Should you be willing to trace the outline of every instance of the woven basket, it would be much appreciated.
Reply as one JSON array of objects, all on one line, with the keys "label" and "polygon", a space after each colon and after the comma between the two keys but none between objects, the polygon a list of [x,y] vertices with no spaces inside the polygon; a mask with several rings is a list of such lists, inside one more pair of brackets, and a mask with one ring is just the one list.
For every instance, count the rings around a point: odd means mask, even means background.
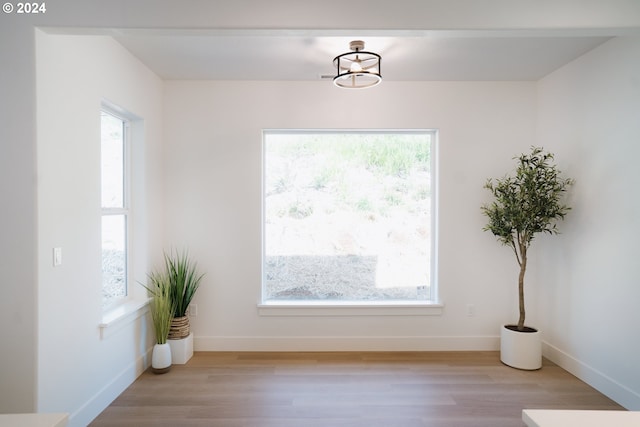
[{"label": "woven basket", "polygon": [[172,319],[168,337],[170,339],[182,339],[188,337],[190,333],[190,328],[189,319],[187,315],[182,317],[177,317]]}]

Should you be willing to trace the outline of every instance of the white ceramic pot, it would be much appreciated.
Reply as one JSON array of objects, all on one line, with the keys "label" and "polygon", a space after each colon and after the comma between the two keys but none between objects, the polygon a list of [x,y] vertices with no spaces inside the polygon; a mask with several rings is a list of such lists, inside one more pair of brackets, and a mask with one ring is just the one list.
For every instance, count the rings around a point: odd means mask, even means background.
[{"label": "white ceramic pot", "polygon": [[541,336],[540,331],[533,328],[527,328],[529,332],[519,332],[514,326],[513,330],[508,327],[510,325],[504,325],[501,329],[501,346],[500,357],[502,362],[511,367],[524,370],[536,370],[542,368],[542,353]]},{"label": "white ceramic pot", "polygon": [[172,362],[171,353],[171,349],[170,344],[166,343],[164,344],[155,344],[152,351],[152,357],[151,366],[154,373],[161,374],[168,372],[170,370]]}]

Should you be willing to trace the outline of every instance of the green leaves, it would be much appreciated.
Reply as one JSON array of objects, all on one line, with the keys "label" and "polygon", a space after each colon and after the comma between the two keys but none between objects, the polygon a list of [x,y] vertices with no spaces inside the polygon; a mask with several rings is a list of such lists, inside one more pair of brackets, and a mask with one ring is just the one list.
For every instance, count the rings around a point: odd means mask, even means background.
[{"label": "green leaves", "polygon": [[518,331],[524,330],[525,315],[524,292],[524,279],[527,263],[527,251],[536,234],[541,233],[558,234],[556,222],[564,218],[570,207],[562,203],[561,199],[573,180],[560,177],[560,172],[553,163],[554,156],[538,147],[533,147],[529,155],[524,154],[517,158],[517,167],[514,176],[507,176],[495,180],[489,179],[484,186],[495,197],[492,202],[480,207],[489,220],[483,230],[492,232],[501,243],[512,248],[520,267],[518,283],[519,295],[519,310]]},{"label": "green leaves", "polygon": [[150,286],[144,286],[151,294],[153,298],[150,305],[150,309],[153,323],[156,340],[157,344],[165,344],[167,340],[172,319],[175,307],[171,297],[171,285],[168,276],[165,274],[155,272],[149,275]]},{"label": "green leaves", "polygon": [[191,261],[186,251],[181,253],[177,252],[169,254],[164,253],[165,267],[165,272],[170,283],[170,292],[172,301],[174,305],[174,317],[180,317],[185,316],[189,305],[199,286],[200,282],[204,274],[197,274],[196,264]]},{"label": "green leaves", "polygon": [[204,274],[197,274],[196,265],[189,258],[187,252],[173,252],[169,254],[164,253],[164,269],[149,274],[150,285],[145,287],[153,297],[151,304],[151,312],[157,343],[162,344],[166,343],[172,318],[185,316],[188,307],[199,286]]},{"label": "green leaves", "polygon": [[560,177],[561,173],[553,163],[553,154],[544,151],[538,147],[532,147],[531,154],[518,156],[515,176],[507,176],[495,180],[489,179],[483,187],[491,191],[495,201],[481,207],[482,211],[488,218],[488,222],[483,230],[492,232],[501,243],[513,247],[521,245],[528,247],[536,234],[542,232],[552,234],[558,233],[556,221],[563,219],[570,208],[561,201],[563,195],[574,180]]}]

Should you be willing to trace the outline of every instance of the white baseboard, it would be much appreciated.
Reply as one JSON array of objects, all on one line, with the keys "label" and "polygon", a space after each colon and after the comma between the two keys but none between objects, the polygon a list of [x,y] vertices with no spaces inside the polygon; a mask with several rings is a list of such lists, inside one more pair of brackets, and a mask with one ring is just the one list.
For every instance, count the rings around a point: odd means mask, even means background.
[{"label": "white baseboard", "polygon": [[118,375],[87,401],[83,406],[69,416],[68,427],[82,427],[86,426],[92,421],[106,408],[128,387],[147,369],[150,364],[152,347],[147,352],[129,365]]},{"label": "white baseboard", "polygon": [[310,337],[306,336],[296,337],[216,337],[194,337],[194,351],[201,351],[497,351],[499,347],[499,336],[471,337],[399,337],[395,336],[375,337],[350,336],[346,337]]},{"label": "white baseboard", "polygon": [[572,374],[627,409],[636,411],[640,410],[640,395],[627,387],[563,351],[543,341],[543,356]]}]

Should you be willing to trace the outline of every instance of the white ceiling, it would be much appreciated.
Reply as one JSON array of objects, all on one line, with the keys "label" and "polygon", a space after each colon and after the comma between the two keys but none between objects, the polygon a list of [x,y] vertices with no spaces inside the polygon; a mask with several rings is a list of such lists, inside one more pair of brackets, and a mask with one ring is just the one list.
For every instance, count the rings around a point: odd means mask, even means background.
[{"label": "white ceiling", "polygon": [[376,52],[382,56],[381,73],[386,81],[463,80],[470,81],[535,81],[597,46],[607,40],[612,34],[600,33],[501,31],[413,31],[371,32],[359,34],[331,33],[307,30],[248,31],[114,30],[109,33],[120,43],[163,79],[220,80],[320,80],[322,75],[336,74],[331,61],[335,56],[348,51],[349,41],[356,39],[365,41],[367,50]]}]

